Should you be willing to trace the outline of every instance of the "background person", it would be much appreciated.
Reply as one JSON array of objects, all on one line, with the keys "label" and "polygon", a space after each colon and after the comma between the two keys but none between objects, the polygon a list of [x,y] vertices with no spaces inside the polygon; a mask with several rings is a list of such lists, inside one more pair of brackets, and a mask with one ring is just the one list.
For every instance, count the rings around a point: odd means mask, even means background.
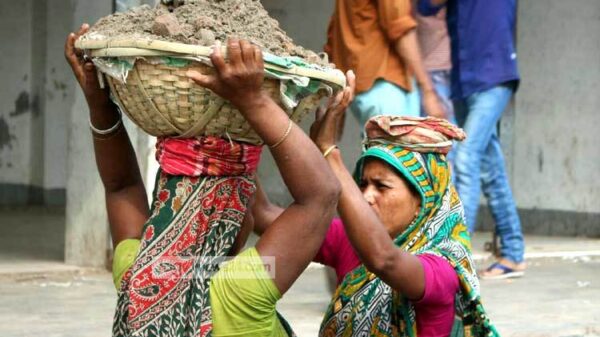
[{"label": "background person", "polygon": [[[494,336],[498,334],[488,320],[480,300],[478,282],[471,256],[469,235],[464,222],[462,206],[451,182],[449,167],[444,154],[448,152],[454,139],[461,140],[465,134],[444,120],[401,117],[379,116],[369,121],[366,126],[368,147],[359,159],[353,178],[344,165],[339,150],[333,150],[327,159],[342,186],[342,192],[338,206],[340,217],[332,222],[315,260],[334,268],[340,282],[324,318],[320,332],[320,336],[357,335],[399,336],[449,336],[451,332],[474,336]],[[259,187],[253,211],[256,223],[256,230],[260,231],[282,210],[271,204]],[[322,150],[335,144],[338,122],[316,124],[312,131],[316,143]]]},{"label": "background person", "polygon": [[427,114],[443,118],[445,113],[440,103],[433,85],[422,62],[415,29],[416,23],[412,15],[411,0],[380,0],[376,1],[366,0],[336,0],[334,12],[331,18],[328,30],[328,38],[325,50],[331,62],[344,71],[353,70],[356,74],[356,96],[350,108],[362,128],[370,117],[378,115],[419,116],[421,103],[418,92],[414,86],[413,75],[422,93],[422,104]]},{"label": "background person", "polygon": [[457,146],[455,157],[456,187],[464,205],[467,224],[471,233],[475,230],[480,197],[482,190],[487,199],[495,224],[495,230],[500,239],[501,247],[499,260],[480,273],[481,278],[505,278],[522,276],[526,267],[524,260],[524,241],[520,221],[505,168],[505,163],[497,128],[498,122],[516,90],[519,82],[519,77],[514,39],[515,33],[516,0],[487,1],[483,0],[419,0],[419,12],[424,15],[433,15],[447,4],[447,21],[451,40],[452,62],[452,81],[451,88],[452,96],[455,101],[455,112],[458,123],[468,135],[467,140]]},{"label": "background person", "polygon": [[[417,35],[425,69],[426,69],[431,79],[433,85],[446,113],[446,119],[451,123],[456,124],[451,97],[450,76],[452,67],[450,53],[450,39],[448,35],[446,23],[446,9],[441,9],[436,15],[425,17],[415,11],[415,17],[417,24]],[[422,105],[421,116],[426,117],[427,113]]]}]

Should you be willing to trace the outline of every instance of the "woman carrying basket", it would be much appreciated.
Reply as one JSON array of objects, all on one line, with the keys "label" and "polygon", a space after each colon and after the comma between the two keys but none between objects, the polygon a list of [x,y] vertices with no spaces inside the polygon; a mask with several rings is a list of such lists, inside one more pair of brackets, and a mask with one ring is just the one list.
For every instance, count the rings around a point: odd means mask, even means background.
[{"label": "woman carrying basket", "polygon": [[[497,332],[487,317],[480,300],[478,282],[471,255],[469,234],[465,225],[463,208],[450,178],[450,170],[445,155],[450,149],[453,140],[462,140],[465,136],[463,132],[442,119],[380,116],[367,121],[365,150],[359,159],[353,177],[344,166],[340,152],[335,143],[342,111],[335,110],[328,112],[331,123],[316,123],[312,131],[317,146],[328,153],[327,160],[343,188],[337,209],[341,219],[335,219],[330,226],[325,239],[314,260],[335,268],[339,284],[323,320],[320,332],[322,336],[497,336]],[[270,203],[265,195],[259,190],[253,212],[258,232],[268,229],[268,224],[282,211]]]},{"label": "woman carrying basket", "polygon": [[[335,210],[340,187],[322,154],[313,143],[261,89],[264,73],[261,50],[247,42],[232,40],[228,43],[228,64],[216,47],[211,57],[216,71],[216,76],[207,76],[194,72],[187,74],[190,78],[234,104],[269,148],[295,201],[275,218],[256,245],[240,254],[219,271],[218,263],[222,257],[236,255],[254,225],[249,211],[255,191],[254,178],[261,147],[210,137],[202,137],[184,140],[164,138],[158,140],[158,158],[160,165],[152,205],[149,209],[136,157],[116,106],[110,101],[108,92],[99,88],[94,65],[74,48],[74,41],[88,30],[85,24],[77,34],[71,33],[66,40],[65,54],[88,102],[96,162],[105,189],[107,210],[115,252],[114,279],[119,292],[113,332],[113,336],[287,336],[293,334],[283,319],[276,314],[275,303],[290,287],[316,254]],[[354,84],[351,73],[348,87],[340,93],[333,110],[344,110],[351,100]],[[264,264],[276,263],[276,272],[270,275]]]}]

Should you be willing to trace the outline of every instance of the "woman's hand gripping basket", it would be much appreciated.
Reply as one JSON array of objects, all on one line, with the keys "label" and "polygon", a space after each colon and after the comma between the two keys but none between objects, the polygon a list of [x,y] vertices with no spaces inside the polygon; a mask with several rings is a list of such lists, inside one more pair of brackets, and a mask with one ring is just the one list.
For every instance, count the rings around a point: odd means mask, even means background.
[{"label": "woman's hand gripping basket", "polygon": [[[199,86],[186,76],[187,70],[194,70],[207,75],[214,71],[209,58],[212,51],[211,47],[192,45],[154,40],[98,40],[85,36],[76,43],[76,47],[85,50],[87,56],[92,58],[105,82],[110,88],[114,101],[131,120],[148,134],[159,137],[167,136],[184,138],[205,135],[217,136],[260,145],[261,141],[236,108],[207,89]],[[329,95],[345,86],[345,77],[341,71],[309,64],[297,58],[283,58],[265,54],[265,75],[264,89],[289,115],[292,120],[297,123],[309,112],[317,108],[322,98]]]}]

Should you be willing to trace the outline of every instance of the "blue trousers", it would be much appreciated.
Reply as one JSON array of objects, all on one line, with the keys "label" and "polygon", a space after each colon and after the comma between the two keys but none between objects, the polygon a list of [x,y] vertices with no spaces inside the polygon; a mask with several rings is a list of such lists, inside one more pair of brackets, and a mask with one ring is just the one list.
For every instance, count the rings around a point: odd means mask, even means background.
[{"label": "blue trousers", "polygon": [[458,123],[467,133],[467,139],[457,145],[454,161],[456,187],[463,203],[468,228],[470,232],[474,231],[481,194],[482,190],[486,198],[496,225],[496,231],[501,241],[501,256],[518,264],[524,260],[524,241],[521,228],[521,224],[506,173],[504,158],[497,132],[497,124],[513,93],[511,86],[501,85],[484,91],[473,94],[464,99],[455,101],[455,112]]}]

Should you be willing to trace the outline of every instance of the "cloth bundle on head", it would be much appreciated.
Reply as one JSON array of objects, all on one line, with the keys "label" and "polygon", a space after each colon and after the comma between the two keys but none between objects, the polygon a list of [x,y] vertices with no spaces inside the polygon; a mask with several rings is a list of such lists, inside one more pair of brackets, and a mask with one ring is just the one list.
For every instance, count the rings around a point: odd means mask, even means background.
[{"label": "cloth bundle on head", "polygon": [[239,233],[250,200],[255,190],[254,174],[259,162],[261,147],[212,137],[186,139],[162,138],[157,142],[157,159],[161,165],[156,181],[150,219],[144,224],[139,251],[120,282],[116,312],[113,327],[113,337],[150,336],[209,336],[212,328],[209,288],[210,278],[219,268],[219,263],[230,251]]},{"label": "cloth bundle on head", "polygon": [[429,117],[416,117],[388,116],[382,115],[371,118],[365,125],[366,138],[364,144],[367,147],[379,144],[393,144],[417,152],[433,152],[446,154],[451,150],[453,140],[461,141],[465,139],[466,135],[463,130],[455,126],[444,119]]},{"label": "cloth bundle on head", "polygon": [[203,137],[183,139],[173,138],[159,138],[157,142],[156,158],[164,172],[173,175],[182,175],[194,177],[205,175],[212,176],[233,176],[255,172],[259,163],[262,146],[230,141],[216,137]]},{"label": "cloth bundle on head", "polygon": [[[456,319],[451,336],[499,336],[496,330],[490,322],[481,303],[478,280],[472,259],[470,239],[464,219],[464,211],[458,195],[451,182],[449,166],[444,155],[452,144],[447,144],[450,140],[464,138],[464,133],[459,129],[439,119],[378,116],[369,121],[367,135],[376,137],[377,142],[367,138],[366,143],[372,145],[360,156],[354,175],[358,182],[361,178],[366,160],[374,158],[389,164],[402,177],[415,188],[421,199],[420,213],[407,228],[393,240],[396,246],[415,255],[432,254],[446,259],[457,273],[461,287],[456,299]],[[417,336],[415,310],[411,302],[361,265],[347,275],[339,286],[327,311],[321,326],[320,336]]]}]

